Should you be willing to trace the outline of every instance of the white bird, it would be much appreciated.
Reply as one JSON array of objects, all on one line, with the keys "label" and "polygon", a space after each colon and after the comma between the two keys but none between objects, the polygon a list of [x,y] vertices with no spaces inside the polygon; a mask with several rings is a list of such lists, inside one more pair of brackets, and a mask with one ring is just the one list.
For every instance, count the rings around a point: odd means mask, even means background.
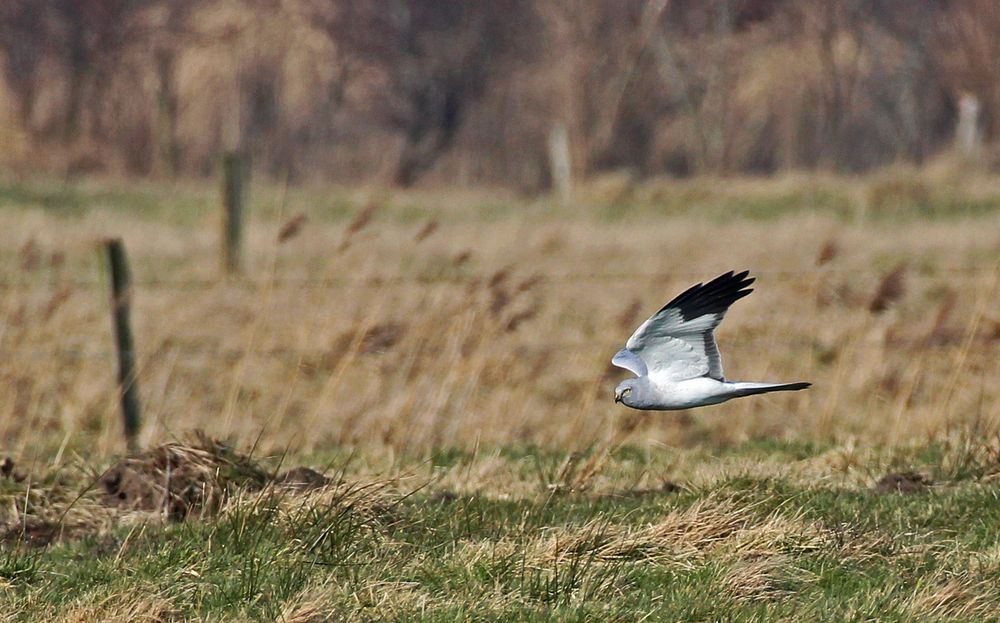
[{"label": "white bird", "polygon": [[731,271],[705,284],[700,283],[684,291],[638,327],[626,344],[612,359],[612,364],[635,373],[638,378],[626,379],[616,388],[614,401],[635,409],[648,410],[679,410],[722,403],[733,398],[778,391],[795,391],[808,388],[812,383],[766,383],[729,381],[724,378],[720,354],[713,333],[732,304],[754,291],[747,287],[756,279],[748,278],[749,270],[736,274]]}]

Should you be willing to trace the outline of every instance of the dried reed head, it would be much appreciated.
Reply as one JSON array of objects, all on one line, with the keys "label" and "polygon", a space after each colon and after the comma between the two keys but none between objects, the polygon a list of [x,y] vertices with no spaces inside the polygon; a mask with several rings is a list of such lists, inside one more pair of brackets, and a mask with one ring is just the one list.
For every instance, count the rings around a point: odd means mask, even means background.
[{"label": "dried reed head", "polygon": [[361,209],[347,226],[344,231],[339,250],[345,250],[351,243],[354,237],[363,230],[370,225],[379,209],[379,204],[373,201],[368,203]]},{"label": "dried reed head", "polygon": [[875,292],[868,305],[868,310],[872,313],[876,314],[884,312],[894,303],[901,299],[904,295],[906,291],[905,286],[905,281],[906,265],[901,263],[883,276]]},{"label": "dried reed head", "polygon": [[308,216],[303,213],[299,213],[284,223],[280,229],[277,236],[277,242],[281,244],[293,238],[299,234],[303,227],[308,221]]},{"label": "dried reed head", "polygon": [[817,266],[822,266],[828,263],[837,257],[840,253],[840,249],[836,239],[830,238],[824,242],[817,256],[816,263]]},{"label": "dried reed head", "polygon": [[440,224],[438,220],[434,218],[432,218],[425,223],[424,225],[417,233],[414,237],[414,242],[419,243],[427,239],[436,232]]}]

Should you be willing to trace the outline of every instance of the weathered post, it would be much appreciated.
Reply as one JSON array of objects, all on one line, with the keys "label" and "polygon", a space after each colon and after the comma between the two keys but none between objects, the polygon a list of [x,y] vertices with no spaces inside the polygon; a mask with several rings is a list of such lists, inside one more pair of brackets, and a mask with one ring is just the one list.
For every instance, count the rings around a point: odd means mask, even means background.
[{"label": "weathered post", "polygon": [[242,271],[242,253],[243,211],[245,200],[245,181],[246,173],[243,155],[237,151],[230,151],[223,156],[223,232],[222,259],[224,272],[228,275],[239,275]]},{"label": "weathered post", "polygon": [[550,131],[548,141],[549,162],[553,188],[561,201],[569,201],[572,189],[571,154],[569,136],[566,125],[562,123],[556,123]]},{"label": "weathered post", "polygon": [[131,278],[124,243],[119,237],[105,241],[111,279],[111,302],[113,326],[117,352],[119,389],[126,444],[129,452],[133,454],[138,453],[138,438],[141,422],[141,411],[139,399],[135,364],[136,360],[134,343],[130,321],[131,293]]},{"label": "weathered post", "polygon": [[956,130],[956,139],[960,154],[968,160],[973,160],[978,156],[981,139],[979,124],[980,101],[976,96],[970,93],[964,93],[959,100],[959,112]]}]

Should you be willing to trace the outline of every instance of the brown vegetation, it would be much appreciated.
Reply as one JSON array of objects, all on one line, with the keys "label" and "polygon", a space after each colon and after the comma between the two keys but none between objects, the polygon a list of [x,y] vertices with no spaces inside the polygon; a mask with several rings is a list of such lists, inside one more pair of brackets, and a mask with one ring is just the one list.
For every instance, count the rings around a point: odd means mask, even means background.
[{"label": "brown vegetation", "polygon": [[[996,369],[997,231],[995,216],[934,221],[850,222],[802,212],[772,221],[677,216],[669,219],[638,211],[624,220],[601,220],[598,207],[576,207],[573,220],[536,208],[515,216],[482,218],[472,197],[434,194],[424,216],[413,221],[396,217],[420,195],[386,198],[374,219],[367,197],[357,198],[354,218],[331,224],[312,196],[297,198],[288,211],[310,213],[310,227],[283,244],[273,237],[285,219],[260,217],[249,229],[246,279],[216,280],[213,229],[171,225],[94,209],[71,221],[34,208],[0,214],[0,247],[31,250],[39,261],[7,263],[0,306],[0,438],[13,456],[59,456],[73,450],[99,454],[120,451],[120,427],[105,284],[95,278],[93,241],[114,232],[125,236],[135,267],[134,311],[146,448],[195,427],[241,446],[259,441],[264,452],[358,445],[419,453],[432,448],[504,444],[578,448],[620,437],[669,444],[727,443],[759,437],[884,441],[931,438],[975,421],[989,432],[1000,396],[991,382]],[[718,334],[728,376],[734,378],[808,380],[815,386],[800,394],[737,401],[687,414],[628,413],[610,400],[613,386],[627,374],[607,364],[637,323],[686,286],[734,268],[750,268],[759,279],[756,293],[735,307]],[[751,201],[762,182],[730,181],[721,191]],[[906,288],[890,288],[894,266],[907,265]],[[414,245],[430,221],[438,231]],[[692,187],[675,190],[687,198],[706,192]],[[838,252],[823,252],[833,238]]]},{"label": "brown vegetation", "polygon": [[221,150],[239,148],[251,153],[257,170],[279,177],[412,184],[424,178],[453,183],[489,183],[536,191],[550,185],[547,145],[555,128],[566,128],[573,170],[580,176],[621,169],[632,175],[755,172],[814,167],[858,171],[897,161],[920,163],[951,145],[961,97],[972,93],[981,104],[981,126],[987,146],[996,140],[1000,122],[1000,79],[996,64],[1000,12],[992,0],[899,2],[756,0],[581,0],[465,2],[461,0],[292,1],[269,3],[246,0],[144,0],[136,2],[6,0],[0,7],[0,116],[3,165],[24,173],[45,170],[74,174],[102,171],[168,175],[209,173]]}]

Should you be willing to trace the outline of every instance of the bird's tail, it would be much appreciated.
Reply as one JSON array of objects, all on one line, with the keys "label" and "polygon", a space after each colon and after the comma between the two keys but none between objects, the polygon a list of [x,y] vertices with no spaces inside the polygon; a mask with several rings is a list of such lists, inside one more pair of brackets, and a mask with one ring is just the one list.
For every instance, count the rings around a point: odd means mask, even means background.
[{"label": "bird's tail", "polygon": [[812,385],[808,382],[782,383],[783,384],[750,382],[733,382],[732,385],[735,392],[735,396],[740,397],[779,391],[796,391],[806,389]]}]

